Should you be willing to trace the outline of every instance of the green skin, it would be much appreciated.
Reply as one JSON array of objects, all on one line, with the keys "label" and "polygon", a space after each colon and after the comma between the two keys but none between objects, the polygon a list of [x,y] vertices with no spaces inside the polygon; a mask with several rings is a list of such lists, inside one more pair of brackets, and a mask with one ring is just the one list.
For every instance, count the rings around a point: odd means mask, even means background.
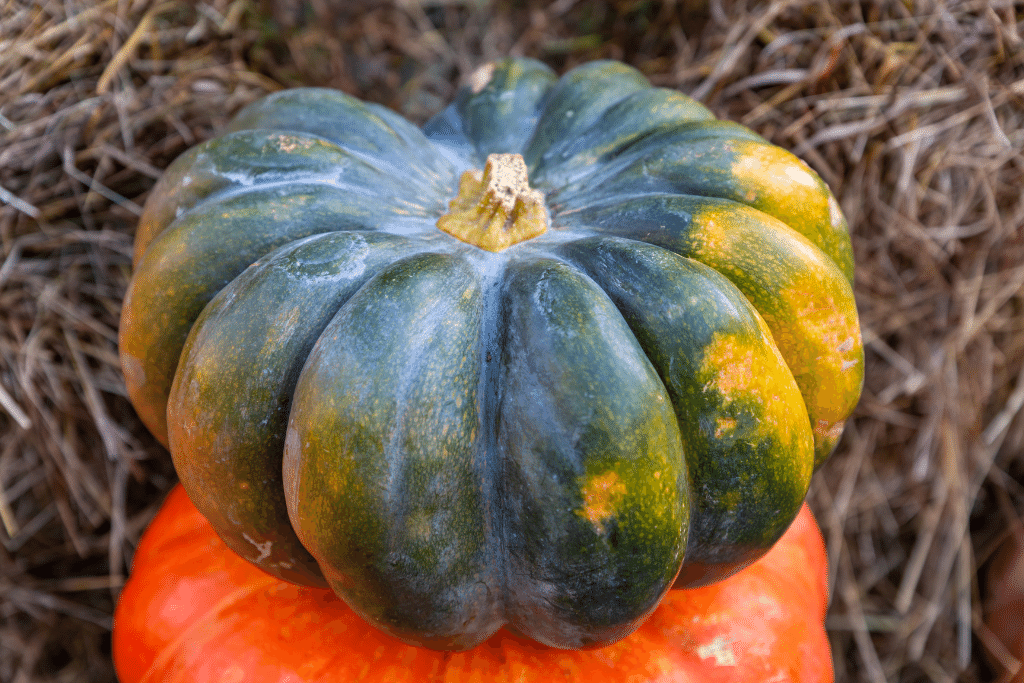
[{"label": "green skin", "polygon": [[175,408],[175,420],[170,424],[169,440],[172,453],[204,454],[203,458],[177,458],[180,477],[203,489],[218,490],[230,482],[239,494],[196,498],[197,507],[219,529],[230,529],[222,537],[235,552],[276,575],[294,582],[326,585],[316,563],[287,523],[287,509],[279,470],[291,400],[304,361],[320,333],[342,304],[378,270],[395,259],[416,252],[416,245],[407,239],[378,232],[329,232],[288,243],[242,273],[203,309],[181,354],[192,361],[181,365],[171,389],[170,402]]},{"label": "green skin", "polygon": [[[169,446],[184,486],[230,547],[266,570],[289,581],[330,586],[367,620],[408,642],[446,650],[471,648],[504,624],[548,645],[576,648],[611,643],[634,629],[670,589],[715,581],[750,563],[771,547],[800,509],[814,466],[828,456],[859,394],[864,364],[852,291],[849,238],[830,192],[800,161],[678,93],[650,87],[637,71],[615,62],[588,63],[559,79],[539,61],[507,60],[484,72],[421,131],[389,111],[322,88],[284,91],[242,110],[226,134],[185,153],[156,185],[139,226],[134,274],[121,319],[121,352],[129,394],[145,424]],[[498,152],[522,153],[533,186],[545,193],[551,221],[547,232],[494,254],[457,240],[434,227],[457,189],[459,174]],[[747,175],[759,162],[796,179],[793,188]]]},{"label": "green skin", "polygon": [[825,461],[835,447],[843,422],[858,402],[863,382],[863,348],[860,342],[856,309],[847,304],[853,300],[852,288],[841,270],[821,251],[812,247],[806,238],[771,216],[729,200],[688,195],[653,194],[638,198],[619,199],[594,205],[577,211],[569,210],[559,216],[565,225],[578,225],[594,231],[642,241],[702,262],[726,276],[754,306],[766,322],[803,395],[814,432],[816,467]]}]

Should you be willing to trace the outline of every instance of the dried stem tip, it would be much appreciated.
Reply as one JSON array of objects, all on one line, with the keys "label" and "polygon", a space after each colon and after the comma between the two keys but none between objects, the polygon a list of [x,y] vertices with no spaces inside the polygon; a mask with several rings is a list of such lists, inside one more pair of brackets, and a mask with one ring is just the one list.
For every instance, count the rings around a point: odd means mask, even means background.
[{"label": "dried stem tip", "polygon": [[439,229],[465,242],[489,251],[498,252],[516,243],[532,238],[545,232],[547,228],[547,220],[542,193],[529,187],[526,164],[520,154],[490,154],[483,171],[476,169],[468,171],[462,175],[457,196],[450,202],[449,211],[436,222]]}]

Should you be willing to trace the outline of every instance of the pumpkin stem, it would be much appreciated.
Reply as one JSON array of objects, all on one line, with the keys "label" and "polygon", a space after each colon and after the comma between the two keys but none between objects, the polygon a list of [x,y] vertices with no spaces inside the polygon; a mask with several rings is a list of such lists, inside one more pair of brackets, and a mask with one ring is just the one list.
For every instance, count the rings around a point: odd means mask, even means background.
[{"label": "pumpkin stem", "polygon": [[547,229],[547,220],[542,193],[529,187],[526,165],[521,154],[489,154],[483,172],[478,169],[467,171],[462,175],[457,196],[450,202],[449,212],[437,220],[437,228],[465,242],[489,251],[498,252],[514,244],[544,233]]}]

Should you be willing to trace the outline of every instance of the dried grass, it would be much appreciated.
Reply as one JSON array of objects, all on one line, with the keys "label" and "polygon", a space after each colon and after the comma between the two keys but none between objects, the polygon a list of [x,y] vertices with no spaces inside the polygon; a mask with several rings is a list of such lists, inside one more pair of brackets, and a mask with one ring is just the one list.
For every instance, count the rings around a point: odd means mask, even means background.
[{"label": "dried grass", "polygon": [[[714,109],[804,156],[834,188],[850,221],[858,265],[856,286],[867,350],[865,395],[836,454],[815,480],[810,497],[829,541],[833,593],[829,624],[839,681],[990,681],[999,677],[978,655],[993,638],[980,621],[983,589],[977,571],[1024,507],[1024,106],[1021,5],[1008,2],[869,2],[834,5],[823,0],[637,2],[416,0],[376,3],[114,0],[44,0],[0,5],[0,523],[0,681],[113,680],[109,651],[110,614],[139,534],[174,478],[167,456],[143,430],[126,401],[116,353],[117,314],[128,276],[134,220],[153,180],[176,154],[213,134],[238,107],[269,91],[298,84],[335,86],[422,121],[450,99],[459,80],[482,61],[508,53],[540,57],[558,69],[603,56],[636,64],[657,83],[695,94]],[[1006,667],[1020,664],[1002,651]]]}]

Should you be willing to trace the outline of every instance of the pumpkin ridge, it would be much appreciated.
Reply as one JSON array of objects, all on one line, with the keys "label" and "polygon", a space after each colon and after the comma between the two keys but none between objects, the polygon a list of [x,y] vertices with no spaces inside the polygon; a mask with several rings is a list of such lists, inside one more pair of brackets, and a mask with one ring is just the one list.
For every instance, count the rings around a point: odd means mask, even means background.
[{"label": "pumpkin ridge", "polygon": [[[182,170],[184,187],[191,186],[194,180],[187,180],[196,172],[213,181],[228,181],[225,186],[207,194],[196,196],[196,205],[226,189],[234,187],[256,187],[281,181],[260,179],[280,177],[285,183],[297,175],[324,176],[341,170],[361,167],[380,174],[381,169],[368,161],[369,157],[336,141],[302,131],[258,129],[246,129],[209,140],[201,146],[188,167]],[[380,189],[381,185],[371,183],[366,185],[367,189]],[[242,167],[225,171],[225,165]]]},{"label": "pumpkin ridge", "polygon": [[[511,628],[541,642],[561,648],[592,647],[618,639],[635,628],[670,586],[681,562],[688,510],[686,477],[676,421],[661,381],[611,301],[585,273],[557,256],[546,255],[514,262],[506,281],[508,320],[499,433],[501,511],[511,583],[508,609]],[[600,491],[602,481],[609,496],[597,496],[588,510],[586,490]],[[612,370],[605,362],[613,352],[619,360]]]},{"label": "pumpkin ridge", "polygon": [[[374,157],[378,155],[399,158],[417,156],[416,172],[427,176],[442,172],[451,176],[453,172],[447,160],[427,154],[432,148],[431,142],[422,130],[386,107],[361,100],[337,90],[321,87],[304,87],[278,91],[243,108],[225,129],[227,133],[248,130],[287,130],[317,136],[351,151]],[[410,167],[406,164],[397,167],[407,171]]]},{"label": "pumpkin ridge", "polygon": [[[478,272],[463,254],[424,253],[394,263],[366,283],[330,323],[307,360],[296,389],[285,446],[284,475],[289,516],[301,541],[318,561],[332,588],[366,619],[399,638],[412,639],[419,628],[419,644],[437,649],[465,649],[501,625],[493,623],[501,617],[492,571],[486,562],[495,545],[485,536],[484,497],[476,478],[480,468],[479,382],[480,299],[483,293]],[[425,297],[435,304],[428,308],[420,304]],[[436,393],[441,381],[447,382],[445,392]]]},{"label": "pumpkin ridge", "polygon": [[597,122],[608,109],[636,92],[651,88],[648,80],[638,69],[610,59],[582,64],[564,74],[547,92],[541,104],[534,130],[523,152],[528,168],[535,169],[552,141],[567,137],[576,138]]},{"label": "pumpkin ridge", "polygon": [[[601,200],[602,186],[664,145],[674,143],[697,144],[711,140],[744,137],[759,141],[764,139],[747,129],[729,121],[716,119],[708,112],[710,118],[686,120],[672,119],[657,121],[637,133],[607,148],[594,158],[592,163],[574,171],[560,174],[561,164],[553,165],[553,169],[544,174],[545,180],[550,175],[558,180],[552,191],[554,198],[581,195],[585,197],[585,206]],[[599,119],[591,129],[598,129],[601,124]],[[631,99],[627,97],[621,104]]]},{"label": "pumpkin ridge", "polygon": [[[350,142],[333,139],[327,136],[298,129],[279,128],[269,132],[305,137],[326,143],[338,151],[360,162],[366,167],[380,174],[382,178],[393,179],[397,177],[403,182],[418,186],[421,190],[440,195],[457,177],[454,167],[441,154],[437,154],[430,160],[443,162],[446,174],[440,178],[426,177],[409,166],[393,162],[386,157],[375,156],[369,150],[362,150]],[[391,186],[385,183],[365,186],[370,194]],[[400,182],[395,185],[406,189]],[[432,143],[424,138],[425,143]]]},{"label": "pumpkin ridge", "polygon": [[[395,172],[394,168],[384,169],[369,163],[356,154],[346,154],[361,163],[364,168],[369,169],[380,176],[377,182],[345,182],[321,170],[299,171],[284,179],[263,181],[253,177],[247,182],[238,182],[224,186],[204,196],[189,207],[178,210],[173,221],[163,228],[169,230],[181,219],[216,204],[221,203],[253,193],[281,189],[292,190],[304,187],[317,188],[326,188],[346,194],[386,201],[396,206],[401,206],[406,209],[419,209],[422,216],[429,216],[444,206],[443,196],[437,192],[434,205],[417,204],[411,197],[382,193],[383,189],[391,187],[390,180]],[[415,192],[414,197],[421,198],[424,192]],[[411,176],[404,180],[415,182]]]},{"label": "pumpkin ridge", "polygon": [[365,187],[355,184],[349,184],[333,181],[327,178],[312,175],[308,177],[300,177],[295,180],[285,180],[246,185],[231,186],[207,196],[204,200],[181,212],[176,220],[169,225],[168,229],[172,228],[178,219],[187,217],[199,211],[207,210],[212,206],[255,193],[283,189],[291,190],[301,188],[321,189],[326,188],[344,194],[348,197],[355,195],[368,198],[383,199],[380,195]]},{"label": "pumpkin ridge", "polygon": [[[338,231],[318,234],[290,242],[264,256],[222,289],[196,319],[182,352],[168,401],[169,441],[179,478],[227,545],[252,562],[252,546],[273,540],[274,558],[262,558],[255,564],[284,580],[325,585],[317,568],[290,529],[281,486],[281,461],[288,406],[304,360],[332,317],[361,286],[393,261],[409,256],[421,246],[404,238],[379,232]],[[287,554],[299,565],[312,565],[314,576],[301,578],[278,564]],[[233,518],[247,519],[250,533],[243,533]],[[213,503],[220,495],[232,501],[227,507]],[[251,374],[251,367],[265,368],[262,373]],[[280,525],[281,534],[272,533]]]},{"label": "pumpkin ridge", "polygon": [[[288,186],[293,179],[287,173],[296,170],[299,177],[306,176],[312,186],[318,177],[323,178],[339,172],[331,157],[341,157],[355,162],[348,165],[348,173],[371,172],[365,182],[333,183],[337,188],[358,196],[391,197],[413,207],[423,192],[406,192],[406,196],[380,194],[380,189],[388,186],[386,179],[391,177],[357,149],[346,147],[333,140],[303,132],[293,133],[259,129],[245,129],[209,140],[190,149],[175,160],[154,188],[146,202],[133,251],[133,265],[137,268],[145,252],[154,240],[182,219],[207,206],[268,187]],[[302,137],[308,141],[321,143],[320,159],[303,158],[306,169],[293,161],[276,170],[265,164],[261,173],[258,164],[252,164],[243,171],[224,173],[215,159],[222,155],[232,162],[246,164],[251,156],[260,154],[259,145],[266,142],[257,138],[257,134]],[[424,210],[431,213],[443,206],[444,191],[424,185],[435,198],[435,205]],[[399,176],[407,175],[410,182],[415,183],[419,178],[404,166],[398,171]],[[278,136],[278,152],[280,156],[289,156],[281,147],[286,147]],[[232,150],[232,143],[241,148]]]},{"label": "pumpkin ridge", "polygon": [[[509,58],[483,65],[471,74],[469,86],[461,91],[457,100],[423,130],[434,140],[440,142],[447,138],[447,147],[459,154],[458,147],[468,163],[470,158],[475,162],[482,162],[490,153],[521,153],[529,142],[535,126],[522,125],[522,121],[535,122],[546,97],[557,80],[552,69],[538,60]],[[446,133],[441,134],[441,125],[452,126]],[[515,96],[506,98],[510,93]]]},{"label": "pumpkin ridge", "polygon": [[[677,585],[704,583],[736,571],[766,551],[779,536],[804,497],[810,477],[810,426],[797,419],[807,413],[795,382],[751,302],[721,273],[702,263],[655,244],[638,243],[628,238],[609,235],[586,238],[559,246],[559,252],[591,277],[615,304],[669,392],[681,433],[690,477],[692,514],[686,555]],[[660,293],[664,301],[651,301],[645,296],[649,287]],[[731,539],[723,554],[714,550],[723,537]],[[764,505],[772,508],[777,516],[757,514]],[[774,389],[775,396],[763,396]]]},{"label": "pumpkin ridge", "polygon": [[[185,153],[169,169],[179,185],[171,188],[159,183],[146,202],[144,221],[152,219],[167,223],[155,231],[162,232],[177,218],[233,189],[240,191],[304,180],[338,186],[347,192],[402,201],[413,205],[425,195],[433,198],[435,209],[443,205],[444,195],[455,176],[453,167],[438,154],[431,154],[445,165],[437,176],[418,173],[416,168],[385,156],[375,158],[356,144],[350,144],[301,130],[243,129],[204,142]],[[166,203],[175,206],[174,213],[165,210]],[[430,153],[437,151],[428,141]],[[397,177],[403,180],[399,183],[391,182]],[[146,235],[150,242],[154,235]]]},{"label": "pumpkin ridge", "polygon": [[[706,119],[679,121],[665,121],[614,147],[598,158],[589,172],[563,180],[562,184],[552,193],[560,203],[571,203],[577,206],[590,206],[605,200],[606,185],[614,181],[618,176],[656,154],[664,147],[675,145],[696,145],[716,140],[730,142],[737,139],[748,139],[755,142],[769,144],[763,138],[747,128],[730,121],[712,118]],[[665,193],[665,188],[653,188],[639,193]],[[673,194],[686,194],[686,191],[673,191]],[[616,192],[615,197],[630,193]]]},{"label": "pumpkin ridge", "polygon": [[541,156],[534,171],[538,178],[538,185],[557,187],[574,182],[597,170],[596,164],[637,141],[669,126],[677,126],[681,123],[713,119],[713,114],[698,102],[678,91],[664,88],[652,88],[634,92],[610,107],[587,129],[571,139],[558,141],[548,147]]},{"label": "pumpkin ridge", "polygon": [[[846,223],[834,197],[821,179],[807,164],[791,153],[761,138],[731,132],[727,135],[698,139],[668,140],[647,154],[629,155],[606,164],[601,173],[586,177],[585,182],[565,186],[553,195],[553,202],[562,209],[585,207],[601,201],[609,195],[621,196],[647,192],[732,200],[772,216],[807,238],[826,254],[852,283],[853,271],[852,253]],[[725,121],[706,124],[728,131]]]},{"label": "pumpkin ridge", "polygon": [[835,445],[844,420],[857,404],[863,379],[863,353],[854,294],[839,265],[808,238],[768,213],[731,199],[659,193],[621,198],[560,214],[564,223],[588,225],[597,232],[654,244],[712,267],[733,282],[762,316],[801,389],[815,433],[817,464],[821,464]]}]

